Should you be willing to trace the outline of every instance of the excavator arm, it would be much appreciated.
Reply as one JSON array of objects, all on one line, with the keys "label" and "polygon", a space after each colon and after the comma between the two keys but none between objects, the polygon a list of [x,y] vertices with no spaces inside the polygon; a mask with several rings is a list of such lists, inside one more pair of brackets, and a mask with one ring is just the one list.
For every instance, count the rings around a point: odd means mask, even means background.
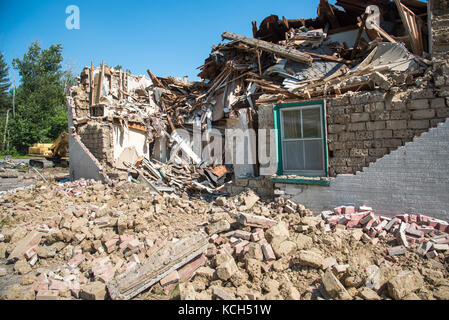
[{"label": "excavator arm", "polygon": [[53,144],[45,154],[46,159],[52,161],[59,160],[67,155],[67,150],[69,137],[67,132],[62,132],[54,142]]}]

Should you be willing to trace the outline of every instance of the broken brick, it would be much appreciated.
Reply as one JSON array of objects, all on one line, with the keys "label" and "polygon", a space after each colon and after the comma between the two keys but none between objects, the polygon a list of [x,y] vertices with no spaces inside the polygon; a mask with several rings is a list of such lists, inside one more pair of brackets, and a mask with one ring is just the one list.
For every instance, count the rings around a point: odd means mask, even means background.
[{"label": "broken brick", "polygon": [[36,296],[36,300],[58,300],[59,296],[59,294],[57,290],[41,290],[37,292]]},{"label": "broken brick", "polygon": [[388,254],[389,256],[402,255],[406,253],[407,251],[406,247],[402,245],[400,246],[398,246],[391,248],[388,249]]},{"label": "broken brick", "polygon": [[70,269],[72,269],[76,268],[79,264],[85,260],[85,257],[82,253],[78,254],[70,260],[67,264],[68,265]]},{"label": "broken brick", "polygon": [[202,267],[206,262],[206,258],[204,255],[200,255],[200,256],[192,260],[188,263],[178,270],[179,277],[181,282],[185,281],[193,276],[198,268]]},{"label": "broken brick", "polygon": [[177,283],[180,279],[180,277],[177,271],[175,270],[173,271],[167,275],[162,279],[160,281],[161,286],[166,286],[168,285]]},{"label": "broken brick", "polygon": [[265,243],[260,247],[262,247],[262,251],[264,255],[266,261],[271,261],[276,260],[276,258],[272,248],[270,244],[266,243]]}]

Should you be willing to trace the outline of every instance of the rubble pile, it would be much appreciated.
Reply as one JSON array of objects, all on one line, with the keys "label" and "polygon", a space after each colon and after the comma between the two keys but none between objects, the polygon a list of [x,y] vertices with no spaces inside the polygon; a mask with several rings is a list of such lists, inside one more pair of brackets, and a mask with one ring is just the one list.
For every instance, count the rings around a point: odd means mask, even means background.
[{"label": "rubble pile", "polygon": [[[206,254],[210,264],[197,270],[197,274],[190,283],[180,285],[181,298],[211,299],[358,299],[373,300],[388,299],[448,299],[447,267],[449,248],[448,223],[421,215],[399,215],[395,218],[377,217],[370,207],[360,207],[357,213],[353,206],[343,206],[317,216],[303,206],[279,197],[276,203],[271,203],[268,207],[254,208],[258,215],[240,212],[226,217],[230,225],[211,217],[210,224],[206,229],[211,236]],[[233,206],[232,202],[217,199],[224,208]],[[246,209],[243,201],[241,206],[237,206],[238,211]],[[263,217],[264,213],[275,220]],[[243,199],[249,199],[247,194]]]},{"label": "rubble pile", "polygon": [[[78,85],[71,89],[70,97],[74,100],[73,129],[102,165],[110,176],[118,171],[125,172],[140,170],[147,184],[160,191],[204,190],[209,193],[217,193],[224,182],[217,183],[201,173],[202,169],[215,170],[221,162],[216,159],[207,159],[195,153],[189,145],[190,137],[181,137],[176,130],[182,128],[192,135],[192,125],[205,130],[216,129],[222,133],[230,125],[226,120],[246,117],[248,129],[257,129],[258,110],[260,106],[341,95],[345,93],[366,90],[396,91],[405,86],[426,87],[432,79],[427,45],[428,31],[426,24],[427,4],[419,1],[397,1],[381,0],[362,2],[352,0],[336,2],[340,9],[322,0],[317,9],[318,16],[313,19],[296,19],[290,20],[272,15],[263,20],[259,26],[253,21],[253,39],[226,31],[221,37],[229,41],[213,46],[210,55],[199,68],[201,81],[190,81],[173,77],[157,77],[148,69],[148,77],[131,75],[127,72],[109,67],[102,64],[101,68],[87,67],[82,71]],[[119,160],[121,155],[107,156],[111,151],[111,143],[94,129],[94,133],[85,137],[81,132],[83,127],[92,123],[117,125],[120,132],[113,135],[125,135],[132,129],[144,135],[151,149],[157,144],[169,156],[166,160],[158,159],[154,152],[139,154],[148,160],[146,164],[131,157],[128,148],[123,151],[124,157],[133,160],[126,164]],[[156,167],[160,167],[159,160],[165,163],[164,172],[184,170],[178,177],[165,177]],[[185,179],[192,174],[193,180]]]},{"label": "rubble pile", "polygon": [[345,206],[316,216],[302,205],[280,197],[269,203],[250,190],[232,198],[218,197],[213,202],[165,193],[160,195],[141,184],[118,182],[113,187],[90,180],[80,180],[66,183],[38,183],[34,190],[5,195],[0,199],[0,295],[5,299],[177,299],[378,299],[448,299],[448,236],[447,223],[420,215],[400,215],[394,218],[378,217],[370,208]]}]

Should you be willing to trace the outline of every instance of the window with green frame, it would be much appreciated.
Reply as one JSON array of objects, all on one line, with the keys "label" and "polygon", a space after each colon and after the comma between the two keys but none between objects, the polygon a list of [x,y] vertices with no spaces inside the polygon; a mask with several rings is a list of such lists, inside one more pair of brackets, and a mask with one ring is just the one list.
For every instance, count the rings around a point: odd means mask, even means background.
[{"label": "window with green frame", "polygon": [[321,100],[301,103],[284,104],[274,105],[274,121],[276,132],[276,145],[278,168],[277,175],[296,175],[314,177],[328,177],[326,123],[325,102]]}]

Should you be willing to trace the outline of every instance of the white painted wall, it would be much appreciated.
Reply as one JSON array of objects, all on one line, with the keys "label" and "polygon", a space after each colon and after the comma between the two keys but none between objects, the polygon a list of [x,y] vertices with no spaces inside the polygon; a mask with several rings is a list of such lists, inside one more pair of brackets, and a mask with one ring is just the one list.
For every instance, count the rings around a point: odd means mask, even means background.
[{"label": "white painted wall", "polygon": [[435,217],[440,219],[449,220],[449,120],[446,121],[396,150],[380,159],[355,175],[341,175],[332,180],[329,187],[312,185],[276,184],[276,186],[284,190],[287,196],[313,210],[316,214],[323,210],[328,210],[341,205],[366,205],[372,207],[376,213],[386,215],[395,215],[403,213],[415,214],[419,213]]},{"label": "white painted wall", "polygon": [[113,152],[114,162],[118,159],[125,148],[131,147],[135,147],[136,151],[139,156],[143,156],[148,159],[150,158],[150,153],[149,146],[146,140],[145,134],[139,131],[133,129],[125,128],[122,129],[119,125],[113,124]]}]

